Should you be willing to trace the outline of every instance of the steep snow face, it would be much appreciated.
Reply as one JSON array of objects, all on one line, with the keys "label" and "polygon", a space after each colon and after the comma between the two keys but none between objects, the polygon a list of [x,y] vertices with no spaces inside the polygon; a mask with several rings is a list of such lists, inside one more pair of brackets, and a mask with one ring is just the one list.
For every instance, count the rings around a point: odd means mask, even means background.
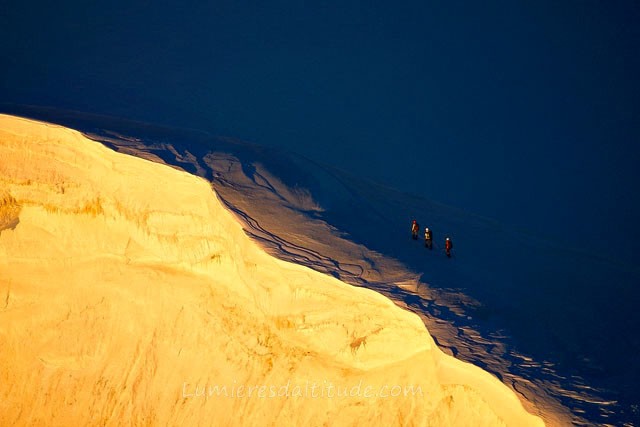
[{"label": "steep snow face", "polygon": [[[635,338],[626,334],[622,340],[613,333],[623,322],[632,326],[638,322],[631,294],[639,275],[604,260],[502,226],[496,222],[387,188],[293,155],[230,139],[124,123],[102,123],[81,118],[77,124],[94,138],[117,150],[177,167],[210,179],[222,201],[241,219],[247,233],[271,254],[378,292],[420,316],[443,351],[490,371],[523,397],[523,403],[550,424],[625,424],[634,418],[635,376],[633,365]],[[416,217],[436,231],[435,250],[427,251],[420,242],[408,239],[408,224]],[[441,251],[445,232],[452,232],[456,245],[453,259],[446,259]],[[593,313],[603,313],[603,304],[617,307],[592,323]],[[631,369],[611,366],[626,358]],[[610,357],[609,348],[616,348],[615,357]],[[104,128],[117,129],[132,138]]]},{"label": "steep snow face", "polygon": [[242,227],[203,179],[169,167],[112,151],[67,128],[1,115],[0,120],[0,326],[0,425],[40,424],[57,425],[109,424],[266,425],[544,425],[540,419],[526,412],[514,394],[497,379],[478,368],[445,355],[435,345],[419,317],[394,305],[390,300],[371,290],[353,287],[327,275],[270,256],[243,232]]}]

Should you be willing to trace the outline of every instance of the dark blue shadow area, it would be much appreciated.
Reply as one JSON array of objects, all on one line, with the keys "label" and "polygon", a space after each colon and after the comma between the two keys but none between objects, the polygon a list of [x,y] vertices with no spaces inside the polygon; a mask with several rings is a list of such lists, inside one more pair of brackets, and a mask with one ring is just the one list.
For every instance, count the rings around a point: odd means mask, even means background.
[{"label": "dark blue shadow area", "polygon": [[376,1],[311,2],[272,1],[264,4],[242,1],[195,2],[186,6],[171,2],[127,3],[107,8],[97,2],[4,1],[0,18],[0,44],[3,52],[0,70],[0,102],[31,103],[157,122],[172,126],[203,129],[293,151],[362,176],[538,232],[545,232],[584,248],[594,240],[610,243],[599,250],[632,263],[640,264],[640,192],[636,191],[640,176],[640,78],[640,4],[634,0],[562,2],[546,0],[532,2],[476,1],[439,2],[410,0],[393,4]]}]

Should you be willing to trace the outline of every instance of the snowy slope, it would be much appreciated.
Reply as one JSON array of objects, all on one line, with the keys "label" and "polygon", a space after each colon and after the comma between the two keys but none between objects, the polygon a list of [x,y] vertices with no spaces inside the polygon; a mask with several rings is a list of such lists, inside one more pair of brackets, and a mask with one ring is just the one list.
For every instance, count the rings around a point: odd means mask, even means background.
[{"label": "snowy slope", "polygon": [[399,308],[377,292],[352,286],[311,269],[270,256],[243,232],[241,224],[217,197],[206,180],[173,168],[115,152],[71,129],[0,114],[0,291],[5,302],[0,310],[0,425],[374,425],[544,425],[540,419],[525,412],[515,394],[493,377],[475,366],[454,359],[439,350],[418,316]]},{"label": "snowy slope", "polygon": [[[637,271],[504,227],[492,221],[355,178],[296,155],[224,138],[213,138],[203,133],[179,131],[104,118],[41,110],[35,113],[31,115],[73,126],[114,149],[180,168],[211,180],[222,201],[244,222],[246,231],[272,254],[329,274],[353,284],[373,289],[420,316],[442,349],[493,373],[520,395],[530,411],[539,411],[548,423],[566,423],[569,418],[576,424],[620,424],[636,419],[632,406],[637,400],[635,385],[639,375],[633,362],[639,342],[632,334],[620,334],[621,324],[637,331],[639,318],[634,313],[638,301],[630,291],[639,281]],[[413,217],[435,230],[436,248],[432,253],[408,238],[409,223]],[[455,257],[447,260],[440,250],[445,232],[453,237]]]},{"label": "snowy slope", "polygon": [[[637,272],[577,251],[565,249],[549,241],[505,228],[495,222],[361,180],[346,173],[320,166],[291,154],[287,165],[256,163],[255,172],[246,167],[227,168],[223,154],[214,162],[206,161],[218,173],[213,180],[230,205],[238,208],[281,239],[303,247],[316,247],[320,240],[328,249],[319,253],[330,260],[340,260],[339,265],[359,265],[364,273],[354,279],[337,267],[331,271],[337,276],[381,292],[420,315],[441,346],[454,355],[491,371],[548,414],[566,416],[563,406],[572,409],[574,423],[616,423],[622,409],[615,400],[629,398],[633,403],[634,381],[638,374],[634,359],[638,351],[638,339],[632,334],[615,337],[622,324],[631,331],[640,329],[636,308],[635,285],[640,283]],[[288,186],[307,191],[322,211],[307,211],[309,220],[318,222],[314,227],[307,225],[296,231],[298,220],[273,223],[265,213],[265,206],[277,206],[284,187],[274,176],[300,176],[311,175],[307,180],[290,180]],[[409,225],[413,217],[434,230],[436,248],[431,252],[409,238]],[[347,231],[346,241],[368,247],[369,254],[342,248],[344,243],[322,231],[328,224],[336,230]],[[455,258],[448,260],[442,252],[445,233],[453,238]],[[616,394],[605,390],[614,390],[625,383],[629,386]],[[306,262],[282,252],[283,258]],[[290,202],[291,211],[299,213],[300,209]],[[238,164],[247,163],[240,153]],[[266,194],[274,194],[266,204]],[[281,213],[278,218],[293,218]],[[407,272],[415,272],[415,281]],[[244,194],[252,194],[250,201]]]}]

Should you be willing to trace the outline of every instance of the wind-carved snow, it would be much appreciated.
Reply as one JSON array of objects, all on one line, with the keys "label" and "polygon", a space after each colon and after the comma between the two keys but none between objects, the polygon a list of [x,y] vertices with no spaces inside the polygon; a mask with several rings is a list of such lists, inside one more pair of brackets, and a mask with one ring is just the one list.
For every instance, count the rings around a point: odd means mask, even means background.
[{"label": "wind-carved snow", "polygon": [[[447,356],[438,349],[418,316],[400,308],[380,294],[269,255],[245,234],[240,223],[218,198],[207,181],[174,168],[118,153],[67,128],[0,115],[0,181],[5,192],[2,214],[20,221],[0,231],[0,294],[5,298],[0,313],[0,425],[178,425],[487,425],[540,426],[543,421],[525,411],[515,394],[491,375],[474,366]],[[299,259],[315,259],[319,266],[328,260],[301,245],[282,244]],[[318,210],[305,193],[289,193],[293,207]],[[352,277],[365,277],[365,272],[351,270],[354,264],[344,269]]]},{"label": "wind-carved snow", "polygon": [[[205,134],[73,115],[58,119],[84,130],[88,136],[118,151],[175,167],[203,177],[212,182],[219,199],[244,225],[245,231],[266,250],[279,258],[304,265],[352,284],[374,290],[420,317],[441,349],[490,372],[522,397],[529,410],[542,416],[548,424],[621,424],[631,415],[608,394],[595,388],[583,375],[594,369],[582,351],[597,349],[599,345],[583,347],[593,340],[588,335],[603,336],[611,324],[586,322],[593,312],[591,296],[580,288],[586,277],[617,278],[621,283],[607,285],[623,289],[623,280],[636,280],[631,272],[628,278],[601,260],[587,258],[535,237],[507,229],[492,221],[362,180],[341,171],[317,164],[303,157],[227,138],[212,137]],[[414,217],[435,231],[435,249],[430,252],[408,238],[408,225]],[[456,246],[453,259],[447,260],[441,252],[445,233],[452,233]],[[557,316],[574,316],[587,316],[579,322],[567,322]],[[624,299],[624,294],[614,292],[605,298]],[[569,347],[570,360],[556,347]],[[533,358],[520,350],[523,346],[539,356]],[[527,341],[515,343],[512,334]]]}]

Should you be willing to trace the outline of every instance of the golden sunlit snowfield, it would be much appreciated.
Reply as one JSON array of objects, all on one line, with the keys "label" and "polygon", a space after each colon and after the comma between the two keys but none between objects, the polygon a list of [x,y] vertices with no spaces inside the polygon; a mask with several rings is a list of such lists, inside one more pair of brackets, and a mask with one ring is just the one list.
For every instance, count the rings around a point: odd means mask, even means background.
[{"label": "golden sunlit snowfield", "polygon": [[114,152],[72,129],[0,114],[0,425],[280,425],[539,426],[544,422],[525,411],[516,395],[491,374],[440,352],[420,318],[373,291],[348,285],[334,278],[270,256],[245,234],[238,220],[222,205],[208,181],[165,165]]}]

